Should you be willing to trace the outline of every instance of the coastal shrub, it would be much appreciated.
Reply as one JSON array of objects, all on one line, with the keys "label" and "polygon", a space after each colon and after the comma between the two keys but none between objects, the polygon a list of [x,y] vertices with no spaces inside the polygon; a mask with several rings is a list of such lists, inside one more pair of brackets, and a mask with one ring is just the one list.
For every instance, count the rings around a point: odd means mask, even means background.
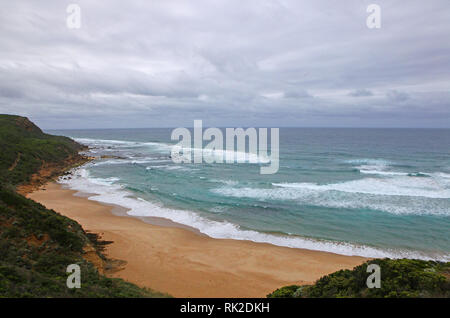
[{"label": "coastal shrub", "polygon": [[[0,186],[0,297],[167,297],[167,295],[147,289],[143,289],[119,279],[113,279],[100,275],[95,267],[83,258],[82,247],[90,242],[88,237],[79,224],[54,212],[31,200],[25,198],[7,188]],[[66,285],[67,274],[66,269],[68,264],[79,264],[82,272],[82,289],[68,289]]]},{"label": "coastal shrub", "polygon": [[[47,210],[41,205],[33,201],[22,196],[11,190],[3,189],[0,193],[0,200],[4,202],[4,207],[0,206],[4,215],[14,217],[20,226],[28,231],[33,235],[37,236],[41,233],[48,233],[51,239],[55,241],[62,246],[69,248],[75,251],[81,251],[87,240],[80,239],[76,232],[82,233],[82,229],[80,225],[74,221],[64,217],[53,211]],[[13,227],[6,230],[6,234],[17,230],[17,227]]]},{"label": "coastal shrub", "polygon": [[300,287],[301,286],[295,285],[291,285],[289,286],[282,287],[269,294],[268,297],[271,298],[294,298],[295,296],[295,294]]},{"label": "coastal shrub", "polygon": [[[318,298],[355,297],[364,298],[368,297],[373,298],[387,297],[392,298],[425,297],[450,297],[450,262],[445,263],[441,262],[406,259],[386,259],[371,260],[350,270],[341,270],[318,279],[313,285],[307,285],[296,288],[298,286],[289,286],[281,288],[268,295],[268,297],[297,297],[302,298],[311,297]],[[371,274],[366,272],[368,264],[376,264],[380,266],[381,272],[381,288],[368,288],[366,284],[367,277]]]}]

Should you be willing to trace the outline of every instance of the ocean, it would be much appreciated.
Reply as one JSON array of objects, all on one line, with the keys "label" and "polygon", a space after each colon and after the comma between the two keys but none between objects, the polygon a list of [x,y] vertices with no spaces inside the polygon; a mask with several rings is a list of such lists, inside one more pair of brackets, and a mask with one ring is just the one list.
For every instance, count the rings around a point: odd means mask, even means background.
[{"label": "ocean", "polygon": [[260,163],[210,164],[175,164],[170,157],[171,146],[177,142],[170,140],[172,129],[150,129],[54,130],[48,133],[68,136],[91,148],[86,154],[100,158],[74,171],[71,177],[62,177],[59,181],[68,187],[88,194],[91,200],[125,206],[129,215],[161,217],[192,227],[211,237],[265,242],[281,246],[333,252],[338,254],[397,258],[401,257],[450,261],[450,129],[380,129],[280,128],[280,167],[276,174],[260,175]]}]

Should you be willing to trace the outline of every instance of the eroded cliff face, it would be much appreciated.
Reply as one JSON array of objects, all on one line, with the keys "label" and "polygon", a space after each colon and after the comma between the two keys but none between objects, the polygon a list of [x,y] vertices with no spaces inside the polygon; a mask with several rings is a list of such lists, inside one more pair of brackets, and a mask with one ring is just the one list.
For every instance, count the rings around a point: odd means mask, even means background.
[{"label": "eroded cliff face", "polygon": [[60,176],[64,174],[71,169],[83,164],[91,160],[92,158],[84,156],[78,154],[74,154],[76,155],[70,156],[63,161],[55,163],[51,162],[42,161],[41,167],[38,172],[31,175],[29,182],[16,186],[16,191],[21,194],[25,195],[32,192],[41,187],[47,182],[55,180]]}]

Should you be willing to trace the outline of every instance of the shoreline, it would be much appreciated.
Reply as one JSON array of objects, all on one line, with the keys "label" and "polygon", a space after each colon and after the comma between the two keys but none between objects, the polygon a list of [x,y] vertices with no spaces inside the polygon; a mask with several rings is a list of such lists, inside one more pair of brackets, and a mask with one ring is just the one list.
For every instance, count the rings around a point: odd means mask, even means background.
[{"label": "shoreline", "polygon": [[293,284],[308,284],[325,275],[341,269],[350,269],[369,259],[358,256],[347,256],[326,252],[277,246],[271,244],[240,240],[212,238],[195,229],[164,218],[152,217],[135,217],[126,214],[127,209],[121,206],[105,204],[88,199],[88,195],[67,188],[55,182],[50,182],[26,196],[80,223],[84,230],[100,234],[104,240],[114,242],[105,248],[105,254],[108,258],[127,262],[121,269],[107,275],[113,277],[119,277],[143,287],[147,287],[179,297],[264,297],[269,293],[280,287]]},{"label": "shoreline", "polygon": [[[116,216],[134,218],[142,221],[145,223],[152,225],[164,227],[180,228],[185,229],[202,236],[208,236],[196,228],[184,224],[178,223],[167,218],[162,217],[150,216],[141,216],[131,215],[127,213],[131,209],[115,204],[95,201],[103,205],[111,207],[111,213]],[[89,200],[89,197],[96,194],[91,193],[87,193],[71,189],[65,185],[60,184],[56,181],[52,181],[62,187],[65,190],[74,191],[73,196],[85,198],[90,201],[94,201],[95,200]]]}]

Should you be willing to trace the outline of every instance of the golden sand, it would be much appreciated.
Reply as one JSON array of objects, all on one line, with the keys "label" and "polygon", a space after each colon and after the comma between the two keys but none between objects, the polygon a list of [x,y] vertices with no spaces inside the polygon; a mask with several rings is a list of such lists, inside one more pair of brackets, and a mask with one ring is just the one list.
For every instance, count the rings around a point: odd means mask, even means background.
[{"label": "golden sand", "polygon": [[282,247],[269,244],[247,241],[223,239],[214,239],[183,227],[153,225],[133,217],[112,214],[113,207],[96,202],[80,196],[74,196],[75,191],[66,189],[55,183],[49,183],[42,189],[29,194],[28,197],[80,223],[85,230],[101,234],[104,240],[113,241],[105,250],[107,257],[127,262],[123,269],[108,275],[122,278],[133,283],[178,297],[261,297],[284,285],[311,283],[322,276],[344,268],[351,268],[365,261],[364,257],[346,256],[324,252]]}]

